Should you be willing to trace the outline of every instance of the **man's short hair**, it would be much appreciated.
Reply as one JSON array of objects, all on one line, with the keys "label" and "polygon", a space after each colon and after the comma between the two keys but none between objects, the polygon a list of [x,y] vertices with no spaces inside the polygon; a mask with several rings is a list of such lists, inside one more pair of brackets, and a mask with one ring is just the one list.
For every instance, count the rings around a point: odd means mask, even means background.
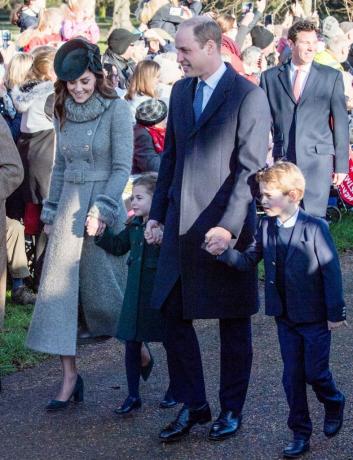
[{"label": "man's short hair", "polygon": [[303,174],[299,168],[293,163],[285,161],[277,161],[274,165],[258,172],[256,176],[257,183],[263,183],[267,185],[271,188],[281,190],[284,195],[293,190],[297,190],[299,193],[299,199],[302,199],[305,191],[305,179]]},{"label": "man's short hair", "polygon": [[196,40],[199,44],[202,49],[210,39],[215,42],[219,51],[221,48],[222,36],[222,32],[218,24],[212,19],[206,16],[196,16],[192,18],[183,22],[179,27],[179,29],[183,27],[192,27],[193,31]]},{"label": "man's short hair", "polygon": [[293,24],[288,31],[288,39],[289,39],[294,43],[296,42],[298,34],[301,32],[316,32],[316,34],[318,34],[318,30],[316,26],[313,22],[306,20],[302,20],[304,21],[298,21]]}]

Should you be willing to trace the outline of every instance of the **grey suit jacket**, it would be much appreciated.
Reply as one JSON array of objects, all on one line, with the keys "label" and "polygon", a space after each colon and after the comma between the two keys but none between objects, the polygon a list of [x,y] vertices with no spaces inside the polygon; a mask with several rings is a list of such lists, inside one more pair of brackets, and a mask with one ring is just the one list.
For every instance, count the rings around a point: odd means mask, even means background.
[{"label": "grey suit jacket", "polygon": [[295,162],[302,171],[307,181],[307,186],[304,198],[304,207],[308,212],[318,216],[325,216],[332,176],[332,171],[339,173],[348,173],[348,154],[349,150],[348,119],[341,72],[329,67],[313,62],[303,93],[298,104],[295,100],[289,75],[290,63],[270,69],[262,74],[260,85],[266,92],[270,106],[273,123],[273,138],[274,142],[273,155],[275,160],[285,156],[288,160]]}]

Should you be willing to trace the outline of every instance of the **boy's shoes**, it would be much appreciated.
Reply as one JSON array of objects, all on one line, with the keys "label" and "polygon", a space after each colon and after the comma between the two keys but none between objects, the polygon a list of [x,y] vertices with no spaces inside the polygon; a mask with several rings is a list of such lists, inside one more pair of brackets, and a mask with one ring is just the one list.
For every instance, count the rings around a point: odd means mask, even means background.
[{"label": "boy's shoes", "polygon": [[298,458],[310,449],[310,445],[309,440],[299,439],[294,439],[283,451],[283,457],[286,458]]},{"label": "boy's shoes", "polygon": [[177,418],[172,422],[164,429],[160,432],[159,437],[161,441],[166,443],[171,442],[177,441],[186,436],[189,432],[192,427],[197,424],[203,424],[207,423],[212,420],[210,408],[207,402],[200,407],[196,409],[190,409],[188,406],[184,405],[178,414]]},{"label": "boy's shoes", "polygon": [[226,439],[232,436],[237,432],[241,425],[241,421],[242,419],[241,415],[235,415],[233,411],[221,411],[219,416],[212,425],[211,429],[208,436],[208,439],[214,441],[221,441]]},{"label": "boy's shoes", "polygon": [[13,303],[20,305],[30,305],[30,304],[34,305],[36,301],[36,294],[29,289],[29,288],[25,286],[22,286],[12,291],[11,299]]},{"label": "boy's shoes", "polygon": [[336,435],[342,427],[345,402],[345,398],[344,395],[338,412],[337,413],[327,412],[325,413],[324,426],[324,434],[328,437],[332,437]]},{"label": "boy's shoes", "polygon": [[137,409],[141,407],[142,403],[140,398],[136,398],[129,395],[121,406],[114,410],[114,414],[115,413],[119,415],[123,415],[128,413],[135,409]]}]

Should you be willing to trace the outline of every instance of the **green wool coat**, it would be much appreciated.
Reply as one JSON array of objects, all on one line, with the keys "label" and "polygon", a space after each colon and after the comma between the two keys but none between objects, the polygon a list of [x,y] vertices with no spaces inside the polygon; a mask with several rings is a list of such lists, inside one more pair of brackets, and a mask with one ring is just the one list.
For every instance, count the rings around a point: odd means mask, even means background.
[{"label": "green wool coat", "polygon": [[114,235],[108,228],[101,237],[95,237],[96,244],[113,255],[120,256],[130,251],[129,257],[127,261],[128,267],[128,273],[127,284],[122,309],[118,325],[117,338],[127,340],[151,342],[160,342],[165,340],[165,325],[160,310],[150,308],[150,302],[154,281],[159,253],[159,247],[154,245],[147,244],[144,238],[145,225],[140,217],[135,217],[119,235]]}]

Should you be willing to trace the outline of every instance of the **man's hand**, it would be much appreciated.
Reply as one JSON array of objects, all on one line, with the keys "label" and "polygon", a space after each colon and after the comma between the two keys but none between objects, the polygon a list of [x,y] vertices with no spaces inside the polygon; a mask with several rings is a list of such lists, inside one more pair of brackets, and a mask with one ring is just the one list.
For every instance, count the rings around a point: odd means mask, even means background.
[{"label": "man's hand", "polygon": [[154,220],[149,220],[146,225],[146,228],[144,234],[146,240],[148,244],[160,244],[161,240],[161,236],[162,228],[161,224],[158,221]]},{"label": "man's hand", "polygon": [[106,227],[106,224],[101,220],[97,218],[90,216],[88,216],[86,220],[86,230],[88,235],[91,236],[97,236],[101,235],[104,231]]},{"label": "man's hand", "polygon": [[346,173],[333,173],[332,180],[332,184],[336,186],[337,186],[341,185],[347,175]]},{"label": "man's hand", "polygon": [[220,255],[228,248],[232,235],[229,231],[221,227],[213,227],[206,233],[205,238],[206,249],[210,254],[215,255]]},{"label": "man's hand", "polygon": [[346,320],[342,321],[336,322],[327,321],[328,330],[333,331],[338,329],[343,326],[349,327],[348,326],[348,324]]},{"label": "man's hand", "polygon": [[264,12],[266,7],[266,2],[267,4],[266,0],[258,0],[256,3],[256,8],[258,12],[262,13]]}]

